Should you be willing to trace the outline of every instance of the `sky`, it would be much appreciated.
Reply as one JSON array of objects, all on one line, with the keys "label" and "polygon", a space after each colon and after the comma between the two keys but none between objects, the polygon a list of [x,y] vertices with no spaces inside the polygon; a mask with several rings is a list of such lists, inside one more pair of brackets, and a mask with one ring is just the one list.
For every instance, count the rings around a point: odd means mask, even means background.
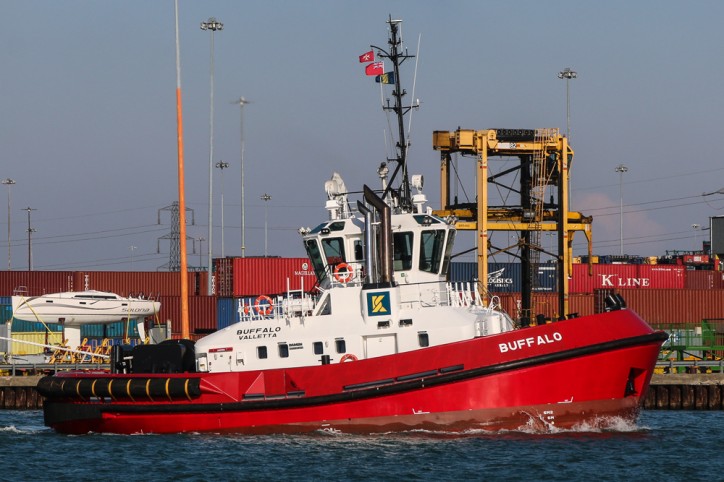
[{"label": "sky", "polygon": [[[724,189],[724,166],[720,142],[724,128],[724,29],[724,1],[703,0],[693,3],[665,0],[588,2],[572,1],[309,0],[179,1],[179,14],[186,198],[189,216],[188,236],[207,240],[189,244],[189,266],[206,265],[209,197],[211,33],[200,29],[200,23],[214,16],[225,27],[214,34],[214,162],[229,162],[227,170],[214,169],[212,256],[241,256],[241,140],[244,144],[245,255],[305,256],[297,229],[315,226],[326,219],[324,182],[338,171],[351,191],[379,184],[375,170],[387,155],[379,85],[366,76],[357,58],[373,45],[386,46],[388,15],[403,20],[402,37],[410,53],[419,52],[416,71],[409,63],[402,80],[410,98],[421,100],[410,124],[409,172],[424,174],[429,205],[439,209],[439,154],[432,149],[433,130],[552,127],[567,131],[566,102],[570,106],[570,140],[575,153],[571,174],[571,209],[593,216],[594,254],[619,254],[622,201],[625,254],[660,257],[668,250],[693,250],[709,237],[709,217],[724,215],[724,194],[701,195]],[[30,214],[32,263],[35,270],[90,271],[154,271],[169,262],[170,211],[164,209],[178,199],[174,1],[1,0],[0,13],[5,20],[0,37],[0,179],[12,178],[17,184],[0,186],[0,269],[28,270],[28,206]],[[556,75],[567,66],[579,74],[568,85]],[[574,256],[587,253],[582,235],[575,238]],[[460,169],[473,175],[473,161],[463,158]],[[461,236],[456,251],[468,249],[469,237]],[[242,109],[233,102],[242,96],[251,102]],[[629,168],[623,176],[614,170],[621,163]],[[502,169],[504,161],[492,161],[491,170]],[[8,256],[8,197],[11,241]]]}]

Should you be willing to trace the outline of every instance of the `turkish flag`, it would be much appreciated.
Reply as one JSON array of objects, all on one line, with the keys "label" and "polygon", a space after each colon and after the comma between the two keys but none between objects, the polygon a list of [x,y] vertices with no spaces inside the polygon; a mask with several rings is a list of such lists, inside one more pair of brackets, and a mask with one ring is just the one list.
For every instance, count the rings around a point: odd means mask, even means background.
[{"label": "turkish flag", "polygon": [[359,62],[362,63],[369,62],[373,62],[375,59],[374,52],[371,50],[359,56]]},{"label": "turkish flag", "polygon": [[384,73],[384,65],[382,61],[378,62],[374,62],[367,65],[365,69],[366,76],[373,76],[380,75]]}]

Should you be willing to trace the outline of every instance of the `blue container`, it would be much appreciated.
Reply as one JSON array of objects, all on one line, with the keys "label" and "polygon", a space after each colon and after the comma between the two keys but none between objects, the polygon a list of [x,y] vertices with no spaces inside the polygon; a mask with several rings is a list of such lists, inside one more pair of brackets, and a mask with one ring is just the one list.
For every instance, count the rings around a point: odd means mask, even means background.
[{"label": "blue container", "polygon": [[235,299],[225,297],[217,299],[217,329],[221,329],[230,326],[240,319],[237,311],[238,306]]},{"label": "blue container", "polygon": [[7,305],[12,306],[12,297],[10,296],[0,296],[0,305]]},{"label": "blue container", "polygon": [[126,336],[126,331],[128,331],[128,337],[137,337],[139,336],[136,322],[130,322],[127,327],[124,321],[107,324],[85,324],[81,326],[81,338],[97,339],[110,338],[117,338],[121,339]]},{"label": "blue container", "polygon": [[0,324],[4,324],[12,319],[13,310],[12,312],[12,306],[8,304],[0,304]]},{"label": "blue container", "polygon": [[[521,289],[521,276],[519,263],[489,263],[488,268],[488,288],[490,292],[502,293],[519,292]],[[470,282],[478,278],[478,267],[476,262],[457,262],[451,263],[450,274],[450,282]]]},{"label": "blue container", "polygon": [[[491,293],[519,293],[522,289],[522,282],[521,263],[488,263],[488,288]],[[534,286],[533,291],[540,292],[551,292],[557,290],[557,264],[540,264],[534,279]],[[476,262],[451,262],[450,277],[450,282],[469,282],[478,278],[478,268]]]},{"label": "blue container", "polygon": [[[29,322],[31,321],[13,319],[12,324],[12,332],[46,332],[46,325],[40,322]],[[50,331],[55,332],[62,332],[63,327],[59,324],[55,323],[48,323],[47,326]]]},{"label": "blue container", "polygon": [[535,285],[533,290],[537,292],[552,292],[557,290],[557,277],[558,279],[557,264],[552,264],[541,265],[538,267],[536,281]]}]

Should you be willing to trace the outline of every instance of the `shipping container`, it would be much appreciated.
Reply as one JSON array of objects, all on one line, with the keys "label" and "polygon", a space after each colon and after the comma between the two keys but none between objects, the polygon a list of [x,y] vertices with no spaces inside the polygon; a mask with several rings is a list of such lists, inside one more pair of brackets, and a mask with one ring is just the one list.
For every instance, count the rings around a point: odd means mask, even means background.
[{"label": "shipping container", "polygon": [[9,353],[16,355],[21,355],[40,354],[44,352],[45,348],[37,345],[60,345],[62,342],[63,334],[59,332],[46,333],[40,332],[19,332],[11,331],[12,342]]},{"label": "shipping container", "polygon": [[73,290],[73,273],[64,271],[0,271],[0,295],[5,296],[12,296],[16,289],[23,288],[26,294],[31,296],[68,291]]},{"label": "shipping container", "polygon": [[[99,271],[97,272],[74,272],[74,281],[75,291],[90,290],[88,289],[112,292],[122,296],[142,296],[155,298],[162,296],[180,296],[181,292],[180,277],[180,272],[119,272]],[[206,296],[208,279],[206,272],[189,271],[187,283],[189,296]]]},{"label": "shipping container", "polygon": [[[589,294],[585,294],[569,295],[568,312],[563,315],[560,313],[557,293],[537,293],[532,295],[532,306],[530,315],[531,321],[536,321],[538,315],[542,315],[542,319],[547,322],[551,322],[572,316],[585,316],[593,314],[593,296]],[[503,293],[497,295],[501,301],[501,306],[508,314],[517,319],[524,315],[521,311],[521,297],[520,293]]]},{"label": "shipping container", "polygon": [[669,289],[626,289],[617,291],[624,297],[628,307],[634,310],[649,323],[697,323],[704,319],[724,318],[724,292],[716,290],[700,289],[691,290]]},{"label": "shipping container", "polygon": [[81,339],[86,338],[93,339],[116,338],[137,337],[139,336],[137,322],[134,320],[128,322],[123,321],[105,324],[85,324],[81,326]]},{"label": "shipping container", "polygon": [[231,325],[238,321],[237,302],[234,298],[224,297],[219,297],[217,300],[217,329],[221,329]]},{"label": "shipping container", "polygon": [[638,269],[638,276],[642,281],[640,288],[655,289],[683,289],[685,286],[686,271],[685,267],[676,265],[641,265]]},{"label": "shipping container", "polygon": [[724,289],[724,272],[703,270],[685,270],[685,289],[689,290],[704,289]]},{"label": "shipping container", "polygon": [[215,291],[213,294],[225,298],[234,296],[234,258],[232,257],[214,259],[214,285]]},{"label": "shipping container", "polygon": [[[521,263],[488,263],[488,291],[496,293],[519,293],[522,288]],[[557,290],[557,264],[540,264],[536,270],[533,291],[550,292]],[[450,282],[468,282],[478,278],[478,268],[476,262],[453,262],[450,266]]]},{"label": "shipping container", "polygon": [[670,265],[626,264],[598,264],[592,266],[592,275],[588,276],[588,265],[573,265],[571,278],[569,282],[569,293],[592,293],[597,289],[683,289],[685,284],[685,270],[682,266]]},{"label": "shipping container", "polygon": [[4,304],[0,305],[0,324],[5,323],[12,320],[13,311],[12,308],[11,304]]},{"label": "shipping container", "polygon": [[303,290],[309,293],[316,285],[317,279],[308,258],[233,258],[234,297],[283,294],[288,290]]},{"label": "shipping container", "polygon": [[[699,323],[705,319],[724,318],[724,292],[716,290],[702,289],[681,290],[681,289],[634,288],[621,290],[601,289],[595,290],[595,294],[569,294],[569,307],[567,315],[573,313],[584,316],[603,311],[603,300],[607,294],[614,292],[621,295],[629,308],[635,311],[646,321],[651,324],[670,324]],[[542,314],[546,318],[557,319],[559,315],[557,297],[555,293],[537,293],[532,296],[533,303],[532,318],[535,319],[535,315]],[[503,309],[515,318],[520,316],[521,293],[498,293],[497,296]]]},{"label": "shipping container", "polygon": [[7,353],[10,346],[9,340],[10,336],[9,323],[0,323],[0,354]]},{"label": "shipping container", "polygon": [[620,288],[624,286],[632,287],[641,283],[638,279],[638,265],[606,264],[596,264],[592,266],[592,275],[588,274],[589,265],[584,264],[574,264],[572,268],[571,278],[569,281],[569,293],[593,293],[593,289],[606,288]]},{"label": "shipping container", "polygon": [[[2,271],[0,275],[0,296],[11,296],[18,288],[23,288],[28,296],[71,291],[95,290],[112,292],[124,296],[143,294],[147,296],[153,295],[164,296],[180,296],[180,272],[115,272],[111,271],[83,272],[58,272],[36,271],[28,272]],[[188,291],[190,296],[205,296],[207,292],[208,276],[206,272],[199,272],[189,271],[188,276]]]},{"label": "shipping container", "polygon": [[44,332],[48,330],[55,332],[62,332],[63,328],[61,324],[55,323],[48,323],[46,324],[38,321],[34,322],[24,320],[12,319],[11,329],[15,332]]},{"label": "shipping container", "polygon": [[[190,334],[202,335],[216,331],[217,327],[217,298],[214,296],[196,296],[188,298],[189,306],[189,326]],[[160,311],[153,321],[160,324],[170,322],[173,337],[181,333],[181,301],[179,296],[163,296],[159,298],[161,305]]]}]

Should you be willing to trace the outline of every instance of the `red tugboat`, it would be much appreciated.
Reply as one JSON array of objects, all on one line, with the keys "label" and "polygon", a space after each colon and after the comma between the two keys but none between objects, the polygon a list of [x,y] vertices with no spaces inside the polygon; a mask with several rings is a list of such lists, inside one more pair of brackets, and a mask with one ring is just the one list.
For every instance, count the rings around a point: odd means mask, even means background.
[{"label": "red tugboat", "polygon": [[[312,230],[299,230],[318,279],[319,295],[297,293],[239,308],[241,321],[193,343],[185,340],[135,347],[130,353],[114,346],[110,373],[61,373],[41,379],[38,388],[44,401],[45,424],[61,433],[119,433],[238,432],[244,433],[305,432],[326,429],[365,433],[417,429],[453,431],[515,429],[528,426],[565,428],[611,416],[635,420],[666,334],[654,331],[617,296],[608,297],[608,312],[523,328],[499,308],[494,296],[485,304],[476,284],[452,285],[446,281],[456,233],[454,226],[427,208],[420,175],[408,180],[404,149],[399,149],[398,165],[389,181],[385,165],[378,170],[383,188],[378,192],[364,185],[363,198],[353,210],[345,184],[337,173],[326,183],[328,219]],[[390,20],[390,53],[383,52],[399,72],[397,21]],[[402,116],[401,96],[396,94],[395,112]],[[400,188],[391,188],[398,173]]]}]

